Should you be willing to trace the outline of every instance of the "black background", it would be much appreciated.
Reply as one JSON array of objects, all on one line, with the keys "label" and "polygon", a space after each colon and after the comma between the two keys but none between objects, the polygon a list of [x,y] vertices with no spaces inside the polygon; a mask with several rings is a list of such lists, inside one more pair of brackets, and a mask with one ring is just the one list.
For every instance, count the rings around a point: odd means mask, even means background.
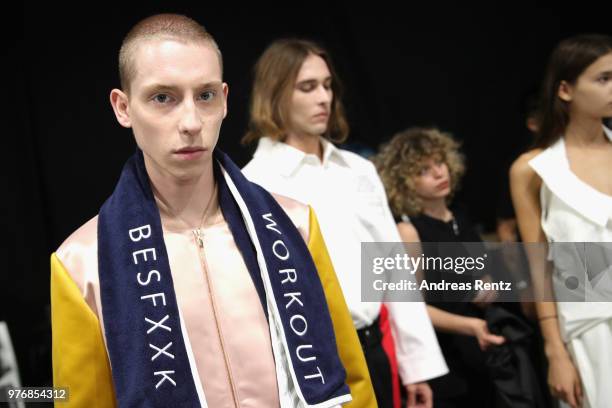
[{"label": "black background", "polygon": [[612,33],[612,6],[581,2],[568,7],[529,7],[516,4],[479,6],[446,5],[436,2],[405,2],[401,4],[339,2],[283,4],[257,2],[246,4],[216,1],[212,2],[150,2],[143,4],[98,2],[67,5],[24,4],[22,32],[18,39],[15,60],[8,56],[3,65],[13,70],[7,85],[16,92],[9,104],[18,108],[4,119],[16,125],[14,154],[4,151],[8,181],[5,188],[11,197],[16,182],[18,201],[7,199],[9,222],[16,222],[15,247],[4,244],[8,266],[2,275],[0,318],[8,321],[19,360],[23,382],[27,385],[42,385],[50,381],[49,278],[49,255],[72,231],[97,213],[99,207],[112,191],[123,164],[135,147],[130,131],[118,126],[109,103],[109,91],[118,86],[117,55],[123,35],[140,19],[159,12],[183,13],[202,23],[216,39],[225,57],[225,79],[229,86],[229,112],[221,130],[220,145],[241,166],[248,161],[251,151],[238,143],[246,128],[252,65],[269,42],[283,36],[300,36],[317,40],[329,49],[344,86],[351,133],[350,140],[374,148],[398,131],[414,125],[436,125],[461,139],[469,168],[457,199],[467,208],[472,219],[488,230],[494,227],[497,203],[506,189],[507,166],[531,141],[524,127],[523,97],[538,86],[548,54],[560,39],[582,32]]}]

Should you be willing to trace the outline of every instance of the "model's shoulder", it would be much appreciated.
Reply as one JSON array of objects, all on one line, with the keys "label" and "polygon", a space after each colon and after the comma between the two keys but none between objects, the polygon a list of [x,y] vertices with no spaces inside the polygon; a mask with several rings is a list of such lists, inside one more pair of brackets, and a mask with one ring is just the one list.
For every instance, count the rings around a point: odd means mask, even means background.
[{"label": "model's shoulder", "polygon": [[369,169],[373,169],[374,165],[371,161],[358,154],[348,150],[338,148],[337,151],[341,156],[351,167]]},{"label": "model's shoulder", "polygon": [[536,157],[544,151],[540,148],[536,148],[528,151],[520,155],[512,164],[510,168],[510,177],[513,179],[523,179],[533,177],[536,173],[530,164],[530,161]]},{"label": "model's shoulder", "polygon": [[262,185],[267,188],[270,188],[270,183],[276,184],[282,177],[279,168],[282,164],[277,161],[260,156],[254,156],[241,170],[244,176],[250,181]]},{"label": "model's shoulder", "polygon": [[417,230],[411,222],[407,220],[401,220],[397,225],[398,230],[403,241],[406,242],[419,242],[420,238]]},{"label": "model's shoulder", "polygon": [[60,246],[56,251],[55,255],[82,293],[85,293],[86,282],[97,276],[97,264],[98,260],[97,235],[98,216],[96,215],[72,233]]},{"label": "model's shoulder", "polygon": [[97,247],[97,233],[98,215],[96,215],[81,226],[70,235],[60,246],[56,251],[60,259],[76,251],[77,252],[93,247]]},{"label": "model's shoulder", "polygon": [[259,159],[255,157],[252,157],[249,161],[241,170],[244,175],[248,177],[251,174],[259,169],[261,165],[262,160]]},{"label": "model's shoulder", "polygon": [[289,217],[300,233],[306,242],[308,242],[308,235],[310,227],[310,206],[299,201],[280,194],[271,193],[274,198]]}]

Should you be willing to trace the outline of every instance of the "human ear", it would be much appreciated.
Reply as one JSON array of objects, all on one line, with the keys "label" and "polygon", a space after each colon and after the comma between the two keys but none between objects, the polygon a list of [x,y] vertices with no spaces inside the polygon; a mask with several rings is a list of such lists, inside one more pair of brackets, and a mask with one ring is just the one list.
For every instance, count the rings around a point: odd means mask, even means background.
[{"label": "human ear", "polygon": [[571,102],[573,97],[573,91],[572,87],[567,81],[563,80],[562,80],[559,85],[558,92],[558,97],[562,100],[566,102]]},{"label": "human ear", "polygon": [[116,116],[117,120],[122,127],[131,128],[131,121],[129,113],[129,105],[128,96],[124,92],[116,88],[111,91],[110,96],[110,102]]},{"label": "human ear", "polygon": [[225,118],[227,114],[227,100],[229,89],[227,82],[222,84],[223,94],[223,118]]}]

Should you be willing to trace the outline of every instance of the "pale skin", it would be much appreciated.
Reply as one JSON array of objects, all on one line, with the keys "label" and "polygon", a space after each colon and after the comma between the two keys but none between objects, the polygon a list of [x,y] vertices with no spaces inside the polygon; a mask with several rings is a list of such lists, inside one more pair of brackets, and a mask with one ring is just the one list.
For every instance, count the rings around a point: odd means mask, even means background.
[{"label": "pale skin", "polygon": [[[612,172],[612,143],[606,138],[601,125],[601,119],[612,115],[612,52],[599,58],[584,71],[573,84],[562,80],[556,95],[569,105],[569,121],[563,136],[571,171],[580,179],[600,192],[612,196],[612,181],[609,176]],[[563,400],[573,407],[580,407],[583,403],[583,392],[580,376],[561,337],[555,302],[536,302],[536,308],[544,341],[545,353],[549,362],[548,383],[552,395]],[[513,164],[510,171],[510,184],[513,203],[516,211],[519,230],[524,242],[546,242],[546,237],[540,223],[541,211],[539,196],[542,180],[529,165],[529,161],[540,153],[542,149],[535,149],[520,156]],[[543,290],[550,290],[550,274],[539,270],[533,271],[535,267],[532,262],[532,274],[546,276]]]},{"label": "pale skin", "polygon": [[[166,39],[154,39],[141,42],[134,52],[135,74],[127,90],[113,89],[110,95],[110,101],[118,121],[123,127],[132,128],[136,142],[144,154],[145,166],[165,225],[194,229],[216,223],[221,215],[217,202],[212,163],[212,152],[218,140],[221,124],[226,115],[228,87],[223,81],[219,59],[213,47],[204,41],[190,42]],[[202,197],[210,197],[205,201]]]},{"label": "pale skin", "polygon": [[[421,170],[415,179],[415,190],[423,204],[423,213],[447,223],[454,217],[447,204],[447,198],[451,191],[448,167],[445,162],[432,158],[424,159]],[[490,333],[485,320],[473,317],[464,316],[448,312],[431,305],[427,305],[427,310],[433,325],[438,330],[450,333],[473,336],[477,339],[480,349],[485,350],[492,346],[505,343],[504,337]],[[399,222],[398,228],[402,241],[409,243],[421,243],[420,238],[417,230],[412,224],[405,222]],[[476,304],[485,305],[495,300],[497,294],[493,291],[480,291],[474,300]],[[418,277],[422,280],[422,274],[419,270]]]},{"label": "pale skin", "polygon": [[[323,152],[320,138],[327,129],[333,101],[332,78],[327,64],[323,58],[311,53],[304,61],[297,75],[289,109],[289,120],[285,143],[305,153],[316,155],[321,161]],[[408,399],[406,408],[431,408],[433,404],[432,390],[426,382],[406,385]]]},{"label": "pale skin", "polygon": [[309,154],[313,154],[322,159],[322,147],[320,141],[320,135],[324,134],[327,128],[333,97],[333,92],[331,86],[331,74],[324,59],[316,55],[311,54],[304,61],[297,76],[289,110],[289,124],[286,136],[285,143]]}]

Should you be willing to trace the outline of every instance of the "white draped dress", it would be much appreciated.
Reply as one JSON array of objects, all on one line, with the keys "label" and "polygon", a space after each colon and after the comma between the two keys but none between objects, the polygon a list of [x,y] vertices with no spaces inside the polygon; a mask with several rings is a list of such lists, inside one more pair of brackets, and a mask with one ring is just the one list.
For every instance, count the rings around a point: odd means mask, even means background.
[{"label": "white draped dress", "polygon": [[[600,408],[612,405],[612,197],[595,189],[577,177],[570,169],[563,137],[560,140],[530,161],[530,165],[542,179],[540,198],[542,210],[541,224],[550,244],[549,258],[554,262],[553,284],[557,305],[561,334],[582,378],[584,397],[584,407]],[[612,132],[605,133],[612,142]]]}]

